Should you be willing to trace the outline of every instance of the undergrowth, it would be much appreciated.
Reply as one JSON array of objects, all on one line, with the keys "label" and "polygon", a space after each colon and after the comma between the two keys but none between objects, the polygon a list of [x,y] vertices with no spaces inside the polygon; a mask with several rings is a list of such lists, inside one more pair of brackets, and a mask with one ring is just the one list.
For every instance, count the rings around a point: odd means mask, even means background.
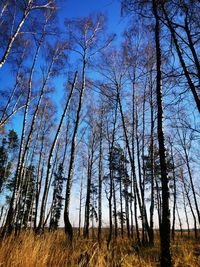
[{"label": "undergrowth", "polygon": [[[84,267],[91,266],[114,267],[129,266],[148,267],[159,266],[159,237],[156,238],[154,247],[146,247],[138,248],[133,240],[119,238],[112,240],[108,250],[106,238],[102,239],[101,249],[96,239],[84,239],[81,237],[75,236],[72,247],[69,243],[62,229],[55,232],[47,232],[41,235],[36,235],[32,232],[29,231],[23,232],[18,236],[9,236],[0,242],[0,266],[38,267],[49,266],[62,266],[73,267],[77,266]],[[177,236],[175,241],[172,244],[172,249],[173,265],[177,267],[195,267],[200,266],[200,243],[192,239],[188,239]]]}]

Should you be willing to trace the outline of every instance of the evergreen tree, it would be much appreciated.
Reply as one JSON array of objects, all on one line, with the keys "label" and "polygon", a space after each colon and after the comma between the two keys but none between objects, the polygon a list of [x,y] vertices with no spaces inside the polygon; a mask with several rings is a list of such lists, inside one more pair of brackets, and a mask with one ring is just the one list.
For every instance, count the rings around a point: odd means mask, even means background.
[{"label": "evergreen tree", "polygon": [[58,171],[57,173],[54,173],[54,177],[53,186],[54,187],[53,196],[52,206],[50,224],[50,228],[51,230],[55,230],[58,228],[59,222],[61,215],[62,208],[63,206],[63,202],[64,198],[62,196],[63,182],[66,180],[63,175],[63,165],[61,164],[59,164]]},{"label": "evergreen tree", "polygon": [[24,186],[24,203],[23,203],[21,208],[22,210],[22,224],[26,229],[26,227],[31,225],[33,221],[33,208],[35,192],[35,181],[36,183],[35,167],[32,165],[31,165],[27,168],[26,173],[26,175],[25,179],[26,183]]},{"label": "evergreen tree", "polygon": [[14,154],[14,153],[18,147],[18,138],[17,134],[14,130],[10,130],[7,136],[3,138],[1,143],[0,150],[0,194],[3,190],[4,186],[9,179],[11,175],[12,162]]}]

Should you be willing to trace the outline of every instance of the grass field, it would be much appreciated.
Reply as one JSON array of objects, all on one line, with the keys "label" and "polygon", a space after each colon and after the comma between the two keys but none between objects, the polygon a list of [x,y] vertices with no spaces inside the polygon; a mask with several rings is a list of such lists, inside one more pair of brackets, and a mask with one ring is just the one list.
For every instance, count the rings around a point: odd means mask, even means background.
[{"label": "grass field", "polygon": [[[154,266],[159,266],[159,247],[158,236],[156,239],[154,248],[146,247],[138,249],[134,242],[125,238],[124,239],[120,238],[113,240],[110,246],[110,249],[107,249],[106,239],[102,241],[102,245],[100,250],[97,240],[87,240],[80,237],[74,237],[73,247],[69,247],[68,242],[64,233],[63,230],[59,230],[53,233],[47,232],[40,236],[30,232],[23,232],[17,237],[11,236],[0,242],[0,266],[11,266],[30,267],[35,266],[39,267],[46,266],[65,266],[69,267],[78,266],[106,266],[104,267],[114,266],[118,267],[123,266],[137,266],[141,267]],[[174,266],[179,267],[200,266],[200,243],[192,238],[188,239],[185,235],[182,239],[177,232],[176,240],[172,244],[172,248],[173,262]]]}]

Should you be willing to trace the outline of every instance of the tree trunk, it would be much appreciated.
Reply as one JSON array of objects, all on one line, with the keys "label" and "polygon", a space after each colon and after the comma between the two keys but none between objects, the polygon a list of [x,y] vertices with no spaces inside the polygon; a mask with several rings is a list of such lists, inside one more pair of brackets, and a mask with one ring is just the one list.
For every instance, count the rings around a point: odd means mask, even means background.
[{"label": "tree trunk", "polygon": [[116,239],[118,235],[118,228],[117,213],[117,208],[116,193],[116,188],[115,181],[113,178],[113,215],[114,219],[115,235]]},{"label": "tree trunk", "polygon": [[99,154],[98,171],[98,218],[99,222],[98,227],[98,242],[101,247],[101,243],[102,223],[102,164],[103,150],[102,146],[103,136],[103,116],[104,114],[103,109],[102,107],[101,116],[101,120],[99,128],[100,133],[99,138]]},{"label": "tree trunk", "polygon": [[177,204],[176,205],[176,209],[179,223],[179,225],[181,233],[181,237],[183,237],[183,233],[182,224],[179,212]]},{"label": "tree trunk", "polygon": [[[136,65],[135,63],[134,68],[132,84],[132,139],[131,137],[132,145],[132,160],[131,164],[132,178],[132,191],[134,198],[134,210],[135,222],[136,236],[138,245],[142,244],[141,243],[140,238],[140,234],[138,225],[137,210],[137,184],[135,166],[135,91],[136,73]],[[133,228],[132,231],[133,233]],[[130,159],[130,156],[129,157]]]},{"label": "tree trunk", "polygon": [[182,187],[182,193],[183,199],[184,209],[186,220],[188,232],[188,239],[190,236],[190,228],[188,215],[186,203],[185,194],[183,186]]},{"label": "tree trunk", "polygon": [[89,228],[90,214],[90,210],[91,192],[91,186],[92,172],[94,156],[94,136],[92,136],[91,145],[91,152],[89,147],[88,164],[88,170],[87,191],[86,196],[85,213],[85,223],[84,236],[85,238],[89,238]]},{"label": "tree trunk", "polygon": [[67,179],[67,183],[65,197],[64,217],[65,228],[65,232],[68,236],[71,243],[72,243],[73,237],[73,229],[69,219],[69,209],[70,201],[71,189],[73,180],[74,164],[75,158],[76,138],[78,130],[81,109],[82,107],[82,103],[84,95],[85,89],[85,80],[86,60],[86,50],[85,52],[83,61],[82,78],[82,84],[80,93],[79,98],[78,107],[76,115],[75,127],[74,128],[71,144],[71,148],[68,173]]},{"label": "tree trunk", "polygon": [[156,0],[152,0],[152,6],[153,12],[155,19],[155,33],[156,55],[157,77],[156,83],[157,109],[157,125],[158,137],[159,149],[160,163],[161,173],[162,195],[162,219],[160,232],[161,242],[161,267],[171,267],[172,265],[171,259],[170,242],[170,221],[169,198],[169,191],[168,184],[167,169],[166,162],[165,145],[163,127],[163,114],[162,91],[162,83],[161,62],[161,58],[160,35],[160,25],[158,13],[158,5]]},{"label": "tree trunk", "polygon": [[113,171],[112,167],[113,157],[113,152],[115,140],[116,129],[117,117],[118,103],[116,100],[115,106],[114,117],[112,135],[111,140],[110,142],[109,137],[108,135],[109,149],[109,171],[110,189],[108,201],[109,203],[109,234],[107,243],[107,247],[109,248],[111,240],[112,240],[113,229],[112,220],[112,215],[113,217],[112,210],[112,201],[114,188],[113,181]]},{"label": "tree trunk", "polygon": [[150,152],[151,170],[151,194],[150,213],[150,221],[149,239],[149,243],[152,247],[154,244],[154,220],[153,222],[154,214],[154,203],[155,205],[154,196],[154,156],[154,114],[153,97],[153,93],[152,74],[152,70],[151,68],[150,77],[150,99],[151,117],[151,128],[150,147]]},{"label": "tree trunk", "polygon": [[173,197],[173,212],[172,227],[172,238],[174,241],[175,233],[175,217],[176,219],[175,212],[177,204],[176,199],[177,195],[176,184],[175,166],[174,162],[173,147],[172,143],[170,143],[171,149],[172,166],[173,180],[173,190],[174,188]]},{"label": "tree trunk", "polygon": [[183,184],[187,199],[192,215],[193,216],[194,224],[195,239],[199,238],[198,237],[197,225],[196,218],[192,205],[189,194],[188,189],[186,187],[186,183],[183,175],[183,171],[181,168],[180,172],[180,176]]},{"label": "tree trunk", "polygon": [[[135,171],[135,166],[131,153],[130,144],[129,146],[129,141],[127,133],[125,121],[122,107],[120,95],[119,88],[117,85],[117,98],[119,105],[120,113],[122,122],[123,130],[125,138],[126,145],[129,157],[130,162],[131,164],[131,168],[133,173],[134,183],[134,193],[136,194],[139,206],[141,217],[142,215],[142,205],[140,196],[137,183]],[[139,243],[139,231],[138,229],[137,236],[137,240]],[[135,208],[137,208],[137,204],[135,200]],[[136,221],[139,219],[135,217]],[[137,221],[136,224],[137,226]],[[134,155],[133,156],[134,158]]]},{"label": "tree trunk", "polygon": [[164,7],[164,5],[162,5],[162,9],[169,27],[176,49],[181,65],[185,76],[187,80],[187,82],[190,88],[197,106],[199,113],[200,111],[200,100],[198,96],[196,88],[191,78],[185,62],[179,45],[178,42],[176,35],[176,33]]},{"label": "tree trunk", "polygon": [[121,236],[123,239],[124,234],[123,225],[124,221],[123,210],[123,206],[122,191],[122,181],[123,177],[120,177],[119,186],[120,192],[119,190],[120,196],[120,217],[121,231]]},{"label": "tree trunk", "polygon": [[38,226],[38,230],[42,229],[44,227],[45,211],[48,194],[49,180],[51,168],[52,161],[53,155],[54,150],[59,136],[60,130],[61,132],[62,125],[68,109],[76,83],[78,73],[76,71],[74,78],[70,92],[62,115],[58,128],[53,141],[52,145],[50,149],[47,166],[47,170],[44,188],[44,192],[41,205],[40,218],[39,224]]},{"label": "tree trunk", "polygon": [[83,177],[82,175],[81,182],[80,192],[79,203],[79,236],[81,236],[81,223],[82,209],[82,205],[83,195],[82,197],[83,191]]}]

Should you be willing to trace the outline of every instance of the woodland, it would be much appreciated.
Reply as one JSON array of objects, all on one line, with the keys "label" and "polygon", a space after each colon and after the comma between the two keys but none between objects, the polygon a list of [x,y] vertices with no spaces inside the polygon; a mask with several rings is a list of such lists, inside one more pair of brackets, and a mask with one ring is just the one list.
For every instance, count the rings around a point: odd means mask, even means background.
[{"label": "woodland", "polygon": [[199,226],[200,222],[200,185],[199,181],[200,161],[200,0],[118,0],[121,15],[127,22],[122,31],[108,28],[109,18],[101,12],[92,13],[86,17],[64,18],[62,26],[59,21],[61,0],[0,0],[0,266],[159,266],[163,267],[180,266],[200,266]]}]

